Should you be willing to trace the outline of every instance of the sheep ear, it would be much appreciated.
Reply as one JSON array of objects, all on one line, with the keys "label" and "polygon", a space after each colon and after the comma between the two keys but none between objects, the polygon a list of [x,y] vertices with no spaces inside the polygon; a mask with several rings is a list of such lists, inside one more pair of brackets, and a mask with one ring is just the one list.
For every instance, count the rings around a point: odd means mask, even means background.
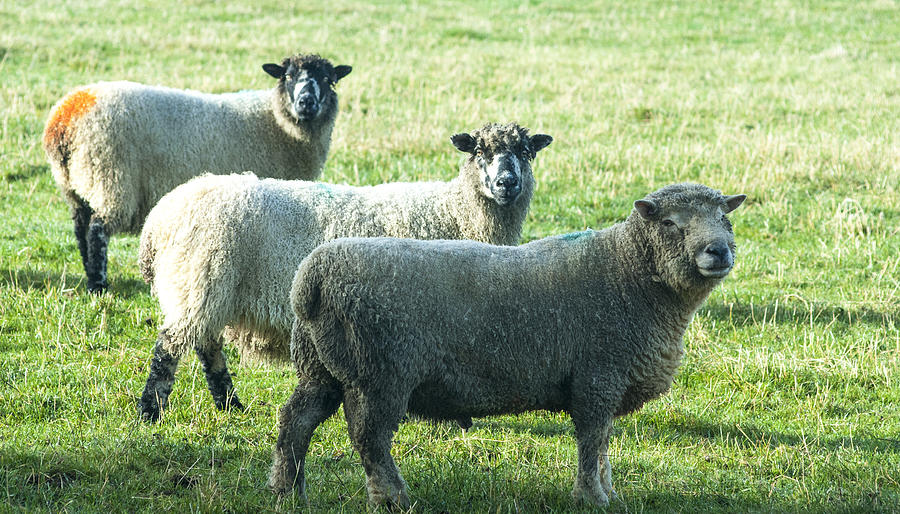
[{"label": "sheep ear", "polygon": [[535,134],[531,139],[531,144],[534,154],[535,154],[549,145],[554,139],[550,136],[545,134]]},{"label": "sheep ear", "polygon": [[471,153],[475,153],[476,143],[476,139],[467,133],[459,133],[451,136],[451,142],[457,149],[463,152]]},{"label": "sheep ear", "polygon": [[655,215],[658,211],[658,207],[656,203],[651,200],[646,199],[642,199],[634,202],[634,207],[643,218],[647,219]]},{"label": "sheep ear", "polygon": [[285,72],[285,68],[280,65],[273,63],[267,63],[262,65],[262,69],[268,74],[274,78],[279,79],[283,76]]},{"label": "sheep ear", "polygon": [[725,197],[725,203],[727,208],[724,213],[729,213],[737,208],[743,203],[747,196],[743,194],[738,194]]},{"label": "sheep ear", "polygon": [[334,68],[334,70],[336,77],[335,83],[336,83],[346,76],[352,71],[352,67],[348,65],[339,65]]}]

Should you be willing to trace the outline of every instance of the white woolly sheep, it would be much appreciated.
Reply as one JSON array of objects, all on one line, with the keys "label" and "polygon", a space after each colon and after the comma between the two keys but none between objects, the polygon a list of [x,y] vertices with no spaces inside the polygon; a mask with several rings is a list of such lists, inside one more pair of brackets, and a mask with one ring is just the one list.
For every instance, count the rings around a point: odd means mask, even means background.
[{"label": "white woolly sheep", "polygon": [[303,260],[292,283],[291,302],[297,316],[290,346],[300,383],[280,413],[279,432],[269,484],[276,492],[305,491],[304,462],[313,430],[343,403],[351,442],[362,458],[370,502],[409,505],[405,484],[390,454],[392,436],[405,412],[435,419],[455,419],[543,409],[568,412],[574,421],[579,459],[573,496],[601,506],[614,496],[607,450],[613,420],[668,391],[683,352],[682,336],[696,309],[733,266],[734,237],[726,214],[741,205],[745,195],[726,196],[698,184],[677,184],[659,190],[638,201],[627,220],[606,229],[551,237],[517,247],[501,247],[466,241],[420,241],[386,238],[337,240],[322,245]]},{"label": "white woolly sheep", "polygon": [[281,65],[269,63],[262,68],[279,81],[275,89],[223,94],[210,94],[124,82],[103,82],[81,87],[65,96],[52,108],[42,139],[55,179],[71,208],[75,233],[90,292],[100,293],[108,288],[106,255],[109,237],[117,232],[138,232],[149,210],[171,189],[204,172],[223,173],[257,169],[272,177],[290,179],[313,179],[319,176],[329,150],[332,130],[338,109],[334,85],[351,71],[351,66],[336,66],[316,55],[298,55],[285,59]]},{"label": "white woolly sheep", "polygon": [[289,362],[289,343],[293,314],[288,300],[292,276],[302,258],[324,241],[347,236],[388,236],[424,239],[471,239],[505,245],[517,244],[535,185],[530,162],[553,138],[539,133],[529,137],[527,129],[515,124],[489,124],[471,134],[455,134],[451,139],[456,148],[470,154],[460,169],[459,176],[448,182],[393,183],[363,187],[343,186],[301,181],[260,180],[251,174],[201,177],[182,185],[164,197],[150,214],[141,235],[139,266],[159,300],[163,318],[146,385],[139,403],[140,415],[147,420],[158,419],[172,388],[179,357],[192,348],[198,352],[216,408],[242,407],[234,390],[222,350],[222,330],[229,326],[242,353],[265,354],[272,360]]}]

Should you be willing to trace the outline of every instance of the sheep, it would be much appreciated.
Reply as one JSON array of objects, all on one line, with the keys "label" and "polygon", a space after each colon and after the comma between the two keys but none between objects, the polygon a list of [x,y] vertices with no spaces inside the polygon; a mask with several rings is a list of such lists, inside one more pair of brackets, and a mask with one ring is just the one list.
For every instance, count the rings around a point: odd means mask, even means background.
[{"label": "sheep", "polygon": [[628,219],[601,231],[587,231],[546,238],[517,247],[502,247],[468,241],[420,241],[384,238],[344,238],[321,245],[302,261],[294,277],[290,297],[296,316],[290,348],[300,382],[279,414],[279,431],[268,485],[278,493],[305,492],[304,461],[313,431],[343,403],[350,438],[364,465],[369,501],[409,506],[406,486],[390,454],[391,439],[404,412],[438,420],[543,410],[568,412],[574,421],[579,459],[573,496],[603,507],[615,496],[607,453],[613,418],[631,413],[668,390],[683,353],[682,336],[696,309],[733,267],[735,244],[727,214],[743,202],[745,195],[727,196],[699,184],[675,184],[636,201]]},{"label": "sheep", "polygon": [[163,318],[145,386],[138,407],[143,420],[157,421],[171,391],[178,360],[193,347],[200,358],[216,408],[241,407],[222,353],[224,328],[243,336],[233,340],[244,353],[268,354],[274,360],[289,363],[289,345],[293,313],[288,302],[292,275],[302,258],[322,242],[344,236],[389,236],[425,239],[471,239],[505,245],[517,244],[533,193],[534,181],[530,160],[553,140],[545,134],[528,135],[528,130],[515,123],[489,124],[471,133],[456,134],[450,139],[456,148],[468,154],[457,177],[448,182],[392,183],[361,187],[298,181],[260,180],[252,174],[199,177],[173,190],[151,211],[140,238],[139,267],[158,298]]},{"label": "sheep", "polygon": [[279,81],[274,89],[221,94],[210,94],[144,85],[126,81],[97,83],[78,88],[65,96],[52,108],[44,131],[43,144],[55,180],[71,208],[74,230],[87,279],[87,291],[100,294],[108,288],[106,255],[109,237],[117,232],[139,232],[148,212],[166,192],[205,171],[219,173],[258,169],[275,178],[314,179],[320,175],[329,150],[332,130],[338,109],[335,84],[352,70],[349,65],[334,66],[319,55],[295,55],[278,64],[264,63],[263,70]]}]

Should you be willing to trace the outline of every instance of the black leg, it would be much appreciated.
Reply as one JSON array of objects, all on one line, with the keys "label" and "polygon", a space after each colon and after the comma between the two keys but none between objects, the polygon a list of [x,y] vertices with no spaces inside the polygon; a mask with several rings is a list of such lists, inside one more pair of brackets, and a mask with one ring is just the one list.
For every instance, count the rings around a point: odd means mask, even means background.
[{"label": "black leg", "polygon": [[456,419],[457,424],[459,425],[463,432],[467,432],[471,428],[473,424],[471,417],[460,417]]},{"label": "black leg", "polygon": [[76,203],[72,209],[72,217],[74,224],[74,233],[76,238],[84,269],[86,273],[89,267],[89,263],[87,241],[87,234],[88,228],[93,211],[88,204],[79,198],[74,199]]},{"label": "black leg", "polygon": [[207,384],[216,406],[219,410],[232,409],[244,410],[244,408],[234,390],[232,380],[229,373],[222,348],[222,344],[220,341],[205,348],[197,348],[196,351],[206,376]]},{"label": "black leg", "polygon": [[160,417],[162,411],[165,407],[173,385],[179,357],[172,354],[165,349],[164,344],[169,339],[165,331],[161,331],[154,348],[154,353],[150,366],[150,370],[144,390],[138,404],[139,414],[144,421],[157,421]]},{"label": "black leg", "polygon": [[90,293],[100,294],[107,290],[108,286],[107,277],[107,251],[109,238],[106,232],[105,225],[101,219],[95,216],[91,220],[88,230],[86,239],[87,253],[88,258],[86,270],[87,278],[87,288]]}]

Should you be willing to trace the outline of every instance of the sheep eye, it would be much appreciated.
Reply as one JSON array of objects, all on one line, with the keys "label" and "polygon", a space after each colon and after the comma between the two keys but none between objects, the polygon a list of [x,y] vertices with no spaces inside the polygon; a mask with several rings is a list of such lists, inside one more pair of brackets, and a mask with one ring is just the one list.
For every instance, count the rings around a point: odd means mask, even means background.
[{"label": "sheep eye", "polygon": [[665,219],[662,221],[662,225],[667,227],[671,227],[675,225],[675,223],[670,219]]},{"label": "sheep eye", "polygon": [[484,153],[482,149],[477,149],[476,152],[476,156],[481,157],[483,157]]},{"label": "sheep eye", "polygon": [[288,74],[285,74],[284,77],[285,81],[289,81],[292,80],[292,76]]}]

